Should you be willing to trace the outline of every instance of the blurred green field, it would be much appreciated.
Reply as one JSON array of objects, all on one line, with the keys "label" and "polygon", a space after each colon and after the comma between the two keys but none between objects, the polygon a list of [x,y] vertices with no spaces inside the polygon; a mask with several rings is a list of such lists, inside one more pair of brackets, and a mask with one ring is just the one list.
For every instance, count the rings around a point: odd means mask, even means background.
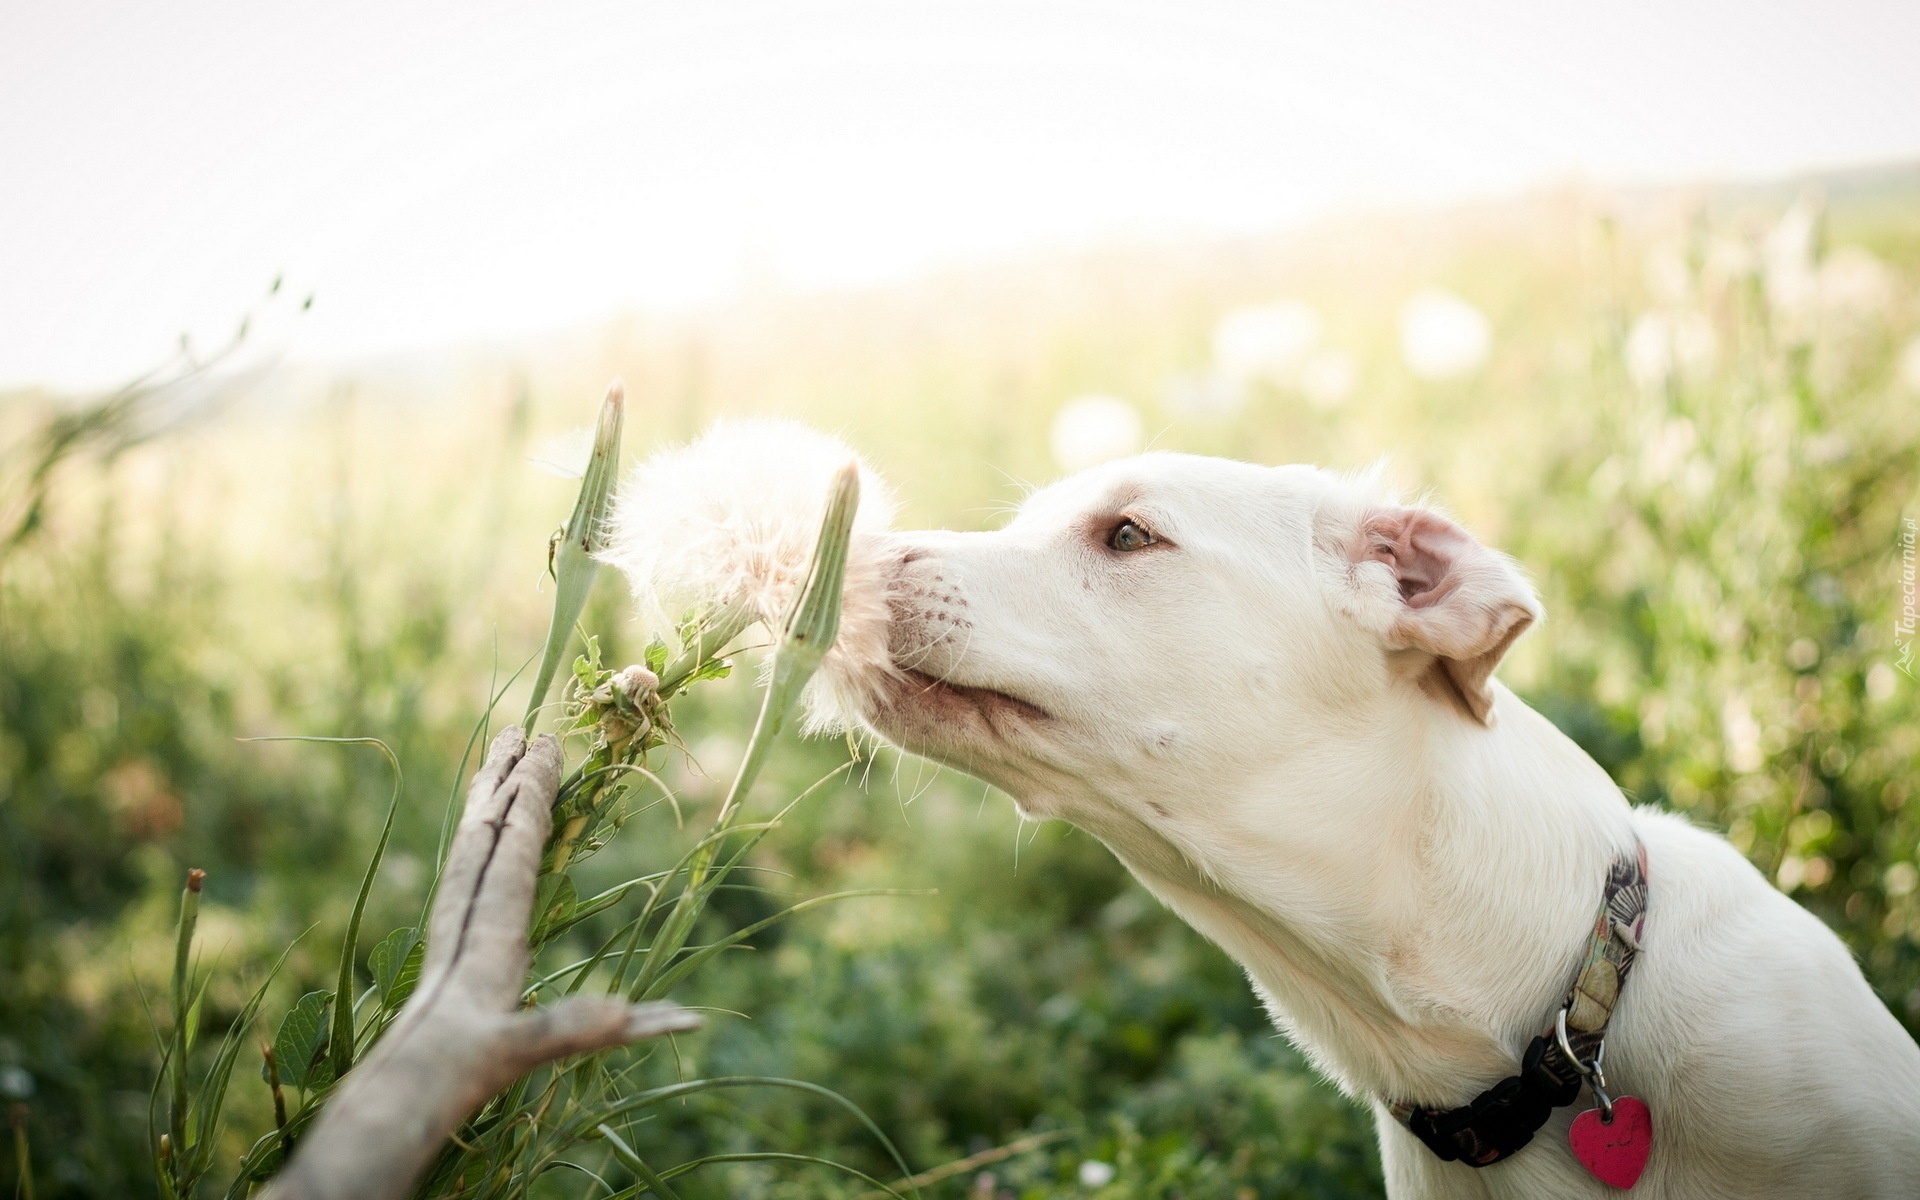
[{"label": "blurred green field", "polygon": [[[44,510],[0,556],[0,1090],[26,1133],[39,1197],[154,1195],[145,1117],[157,1060],[149,1021],[171,964],[173,905],[186,866],[208,870],[200,943],[215,974],[205,1017],[218,1032],[283,947],[300,938],[267,1011],[322,985],[389,794],[385,762],[369,750],[237,739],[272,734],[369,735],[389,742],[407,771],[394,847],[373,893],[363,948],[418,914],[460,751],[491,690],[539,648],[550,602],[541,571],[576,485],[528,468],[545,437],[588,422],[608,376],[627,379],[629,459],[730,412],[791,414],[845,434],[896,484],[906,524],[981,528],[1050,475],[1049,421],[1074,396],[1111,393],[1138,406],[1156,447],[1349,467],[1390,455],[1392,478],[1435,497],[1532,572],[1550,615],[1509,660],[1503,677],[1591,751],[1632,795],[1717,828],[1846,938],[1891,1010],[1920,1030],[1920,711],[1897,627],[1920,492],[1920,189],[1909,182],[1835,196],[1824,209],[1775,194],[1608,197],[1572,192],[1439,214],[1352,218],[1283,237],[1121,249],[978,269],[840,297],[751,296],[697,319],[625,320],[574,337],[325,376],[291,370],[179,429],[112,454],[81,449],[51,472]],[[870,1113],[920,1172],[983,1156],[925,1189],[926,1196],[1337,1197],[1379,1192],[1370,1124],[1271,1033],[1233,963],[1158,908],[1091,838],[1059,825],[1021,825],[1004,796],[913,759],[789,737],[756,795],[767,809],[861,752],[853,783],[812,796],[760,847],[754,864],[795,897],[865,886],[933,892],[853,900],[804,913],[702,975],[678,999],[714,1009],[708,1029],[653,1053],[648,1078],[772,1074],[828,1085]],[[763,1148],[822,1155],[892,1179],[889,1161],[847,1112],[785,1092],[743,1089],[688,1102],[633,1128],[652,1162]],[[1311,304],[1354,378],[1345,396],[1315,395],[1279,375],[1251,381],[1238,404],[1193,412],[1223,314],[1288,298]],[[751,725],[754,672],[743,671],[678,710],[689,751],[657,763],[690,815],[711,810]],[[1403,361],[1396,324],[1403,300],[1443,286],[1484,311],[1493,333],[1485,365],[1453,380],[1420,379]],[[732,1163],[682,1177],[683,1197],[858,1196],[846,1176],[795,1163]],[[13,521],[51,401],[0,397],[0,512]],[[588,865],[610,882],[673,860],[691,836],[656,808]],[[609,574],[584,620],[616,664],[638,657],[641,639]],[[236,1077],[224,1171],[272,1120],[266,1090],[249,1066]],[[773,911],[768,897],[728,892],[708,919],[738,925]],[[553,1174],[543,1195],[605,1196],[586,1175]]]}]

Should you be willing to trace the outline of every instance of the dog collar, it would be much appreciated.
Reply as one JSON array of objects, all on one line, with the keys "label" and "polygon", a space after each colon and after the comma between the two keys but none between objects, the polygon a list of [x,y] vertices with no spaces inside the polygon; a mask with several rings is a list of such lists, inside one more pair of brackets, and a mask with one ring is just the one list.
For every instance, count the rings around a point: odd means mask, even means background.
[{"label": "dog collar", "polygon": [[[1606,1091],[1603,1067],[1605,1030],[1640,948],[1648,895],[1646,850],[1638,841],[1612,861],[1583,964],[1551,1027],[1527,1046],[1519,1073],[1498,1082],[1464,1106],[1440,1110],[1400,1101],[1386,1101],[1387,1110],[1443,1160],[1483,1167],[1499,1162],[1526,1146],[1556,1108],[1573,1103],[1584,1080],[1590,1086],[1599,1105],[1598,1121],[1613,1126],[1615,1101]],[[1644,1142],[1650,1147],[1651,1127],[1643,1102],[1622,1096],[1621,1107],[1634,1106],[1633,1123],[1646,1124]],[[1605,1178],[1582,1146],[1577,1121],[1574,1151],[1590,1172]],[[1631,1175],[1637,1177],[1646,1152],[1640,1148]]]}]

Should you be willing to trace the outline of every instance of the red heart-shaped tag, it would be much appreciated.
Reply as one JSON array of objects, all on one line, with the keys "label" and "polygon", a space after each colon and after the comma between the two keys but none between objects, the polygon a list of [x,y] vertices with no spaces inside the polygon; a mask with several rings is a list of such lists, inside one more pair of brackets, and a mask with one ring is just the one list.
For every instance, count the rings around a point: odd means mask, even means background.
[{"label": "red heart-shaped tag", "polygon": [[1572,1122],[1569,1139],[1574,1156],[1596,1179],[1615,1188],[1630,1189],[1642,1174],[1651,1149],[1653,1133],[1650,1111],[1644,1101],[1624,1095],[1613,1102],[1613,1120],[1611,1124],[1603,1123],[1599,1109],[1582,1112]]}]

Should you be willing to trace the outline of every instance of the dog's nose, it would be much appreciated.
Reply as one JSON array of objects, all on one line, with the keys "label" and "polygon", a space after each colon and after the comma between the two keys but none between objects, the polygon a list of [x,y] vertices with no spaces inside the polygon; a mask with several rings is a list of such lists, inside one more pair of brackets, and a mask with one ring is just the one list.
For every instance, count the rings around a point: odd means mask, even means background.
[{"label": "dog's nose", "polygon": [[892,534],[889,557],[894,566],[888,578],[889,648],[897,662],[919,669],[937,669],[957,648],[952,642],[969,627],[967,603],[956,572],[956,565],[943,550],[946,537]]},{"label": "dog's nose", "polygon": [[896,571],[919,565],[921,570],[928,569],[926,565],[944,558],[943,552],[963,543],[958,540],[962,536],[943,531],[913,531],[909,532],[893,532],[877,535],[884,540],[884,555],[894,566]]}]

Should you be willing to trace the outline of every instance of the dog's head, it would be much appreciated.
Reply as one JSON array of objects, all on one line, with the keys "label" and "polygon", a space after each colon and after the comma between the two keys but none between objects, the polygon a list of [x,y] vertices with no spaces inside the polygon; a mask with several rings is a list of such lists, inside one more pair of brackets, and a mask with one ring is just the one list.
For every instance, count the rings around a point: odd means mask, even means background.
[{"label": "dog's head", "polygon": [[1150,454],[1086,471],[1031,496],[1006,528],[986,533],[890,533],[878,551],[888,580],[890,665],[842,688],[863,722],[895,744],[983,777],[1010,792],[1031,812],[1083,821],[1119,810],[1148,821],[1186,793],[1237,789],[1288,762],[1298,765],[1385,718],[1394,703],[1427,704],[1461,722],[1492,724],[1496,698],[1490,675],[1509,646],[1540,613],[1533,592],[1512,563],[1433,511],[1389,504],[1372,484],[1301,465],[1274,468],[1190,455]]}]

